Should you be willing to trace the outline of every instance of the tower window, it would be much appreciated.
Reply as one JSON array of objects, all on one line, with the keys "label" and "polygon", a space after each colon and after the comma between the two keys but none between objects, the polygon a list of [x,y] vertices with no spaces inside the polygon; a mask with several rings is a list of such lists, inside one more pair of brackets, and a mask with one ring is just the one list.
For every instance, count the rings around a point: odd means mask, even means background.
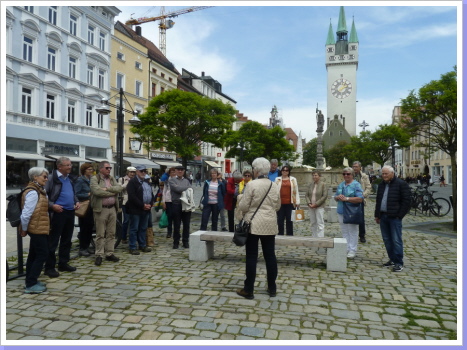
[{"label": "tower window", "polygon": [[334,52],[334,48],[333,47],[329,47],[328,49],[327,47],[327,52]]},{"label": "tower window", "polygon": [[350,48],[350,50],[357,50],[357,45],[351,45]]}]

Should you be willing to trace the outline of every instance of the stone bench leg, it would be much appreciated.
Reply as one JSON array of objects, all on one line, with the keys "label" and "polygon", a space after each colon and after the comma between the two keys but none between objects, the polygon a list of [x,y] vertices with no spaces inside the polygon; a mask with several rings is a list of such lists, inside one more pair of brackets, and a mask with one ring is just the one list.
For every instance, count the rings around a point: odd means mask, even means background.
[{"label": "stone bench leg", "polygon": [[329,211],[327,213],[327,222],[330,223],[337,223],[338,221],[337,207],[331,206]]},{"label": "stone bench leg", "polygon": [[347,242],[345,238],[334,238],[334,248],[327,248],[327,256],[326,260],[327,266],[327,271],[335,271],[346,272],[347,268]]},{"label": "stone bench leg", "polygon": [[200,235],[207,231],[197,231],[190,234],[189,243],[189,261],[206,261],[214,256],[214,241],[200,241]]}]

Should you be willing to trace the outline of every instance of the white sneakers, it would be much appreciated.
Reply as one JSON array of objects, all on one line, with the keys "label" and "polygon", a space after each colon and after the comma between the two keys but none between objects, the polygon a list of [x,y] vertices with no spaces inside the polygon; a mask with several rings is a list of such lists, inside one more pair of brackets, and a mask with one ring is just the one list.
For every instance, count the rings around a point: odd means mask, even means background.
[{"label": "white sneakers", "polygon": [[347,255],[347,258],[354,258],[356,256],[356,252],[354,251],[349,251]]}]

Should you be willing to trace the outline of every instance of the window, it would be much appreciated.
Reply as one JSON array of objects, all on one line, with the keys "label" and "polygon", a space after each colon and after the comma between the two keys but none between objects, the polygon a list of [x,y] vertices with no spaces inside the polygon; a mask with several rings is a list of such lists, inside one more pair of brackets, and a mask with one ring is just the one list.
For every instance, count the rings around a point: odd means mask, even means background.
[{"label": "window", "polygon": [[117,52],[117,59],[124,61],[124,54],[120,52]]},{"label": "window", "polygon": [[105,47],[106,36],[105,33],[100,33],[99,44],[99,48],[103,51],[105,51],[106,48]]},{"label": "window", "polygon": [[88,43],[92,45],[94,45],[94,34],[95,28],[93,26],[89,25],[88,28]]},{"label": "window", "polygon": [[22,88],[22,110],[21,108],[22,113],[29,114],[31,114],[32,96],[32,90],[27,88]]},{"label": "window", "polygon": [[152,67],[152,72],[155,73],[157,73],[157,69],[153,68]]},{"label": "window", "polygon": [[172,82],[173,81],[172,77],[170,77],[168,78],[169,82]]},{"label": "window", "polygon": [[28,37],[24,36],[23,41],[23,60],[30,61],[28,62],[32,62],[33,43],[33,39],[31,39]]},{"label": "window", "polygon": [[47,94],[46,109],[46,117],[50,119],[54,119],[55,115],[55,96]]},{"label": "window", "polygon": [[48,19],[51,24],[56,25],[57,17],[57,6],[50,6],[49,8],[48,15]]},{"label": "window", "polygon": [[330,53],[334,52],[334,48],[333,47],[329,47],[328,49],[327,47],[327,52]]},{"label": "window", "polygon": [[92,126],[92,107],[91,105],[87,105],[86,112],[86,126]]},{"label": "window", "polygon": [[152,97],[156,96],[156,84],[154,83],[152,83],[152,87],[151,94]]},{"label": "window", "polygon": [[161,86],[160,91],[160,93],[163,93],[165,91],[164,87]]},{"label": "window", "polygon": [[101,89],[104,89],[105,84],[105,71],[101,69],[99,69],[98,83],[98,87]]},{"label": "window", "polygon": [[339,136],[343,136],[343,131],[341,131],[343,130],[339,131]]},{"label": "window", "polygon": [[32,13],[34,13],[34,6],[24,6],[24,8],[27,12],[28,11]]},{"label": "window", "polygon": [[67,120],[70,123],[75,123],[75,114],[76,110],[75,108],[76,102],[74,101],[69,101],[68,103]]},{"label": "window", "polygon": [[93,79],[94,67],[92,65],[88,65],[87,68],[87,83],[91,85],[93,84]]},{"label": "window", "polygon": [[123,88],[124,88],[124,75],[119,73],[117,73],[117,87],[118,89]]},{"label": "window", "polygon": [[77,28],[77,17],[75,15],[71,14],[70,15],[69,30],[71,34],[76,36]]},{"label": "window", "polygon": [[76,78],[76,58],[72,57],[69,57],[69,77],[72,78]]},{"label": "window", "polygon": [[142,64],[141,63],[136,61],[135,63],[135,67],[136,69],[140,69],[141,71],[142,67]]},{"label": "window", "polygon": [[165,74],[163,73],[161,73],[161,77],[164,78],[165,78]]},{"label": "window", "polygon": [[47,64],[47,68],[50,70],[55,71],[56,54],[56,50],[52,48],[49,47],[48,50]]},{"label": "window", "polygon": [[97,128],[103,129],[104,117],[104,115],[102,114],[98,114],[97,117],[97,124],[98,122]]},{"label": "window", "polygon": [[135,92],[136,96],[137,96],[141,97],[142,93],[142,83],[140,81],[136,81]]}]

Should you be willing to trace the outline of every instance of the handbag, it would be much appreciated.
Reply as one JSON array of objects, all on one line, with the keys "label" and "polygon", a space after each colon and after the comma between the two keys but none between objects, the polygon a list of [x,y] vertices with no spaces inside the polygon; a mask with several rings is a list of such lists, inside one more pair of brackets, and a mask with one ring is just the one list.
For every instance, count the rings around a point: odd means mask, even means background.
[{"label": "handbag", "polygon": [[165,210],[163,210],[163,212],[159,221],[159,228],[163,229],[168,227],[168,218]]},{"label": "handbag", "polygon": [[251,232],[251,223],[255,215],[261,206],[268,194],[272,186],[272,181],[271,184],[266,194],[263,198],[261,202],[252,216],[249,222],[243,219],[236,225],[235,226],[232,242],[238,246],[243,246],[247,243],[248,236]]},{"label": "handbag", "polygon": [[300,222],[305,220],[305,214],[303,209],[295,209],[297,210],[292,210],[292,214],[291,221],[294,222]]},{"label": "handbag", "polygon": [[90,207],[90,200],[86,200],[81,202],[80,203],[80,208],[75,210],[75,216],[77,216],[79,218],[84,218],[86,215]]},{"label": "handbag", "polygon": [[355,204],[347,202],[343,202],[343,223],[346,224],[355,224],[359,225],[359,224],[363,223],[363,212],[361,208],[362,203],[359,203]]}]

